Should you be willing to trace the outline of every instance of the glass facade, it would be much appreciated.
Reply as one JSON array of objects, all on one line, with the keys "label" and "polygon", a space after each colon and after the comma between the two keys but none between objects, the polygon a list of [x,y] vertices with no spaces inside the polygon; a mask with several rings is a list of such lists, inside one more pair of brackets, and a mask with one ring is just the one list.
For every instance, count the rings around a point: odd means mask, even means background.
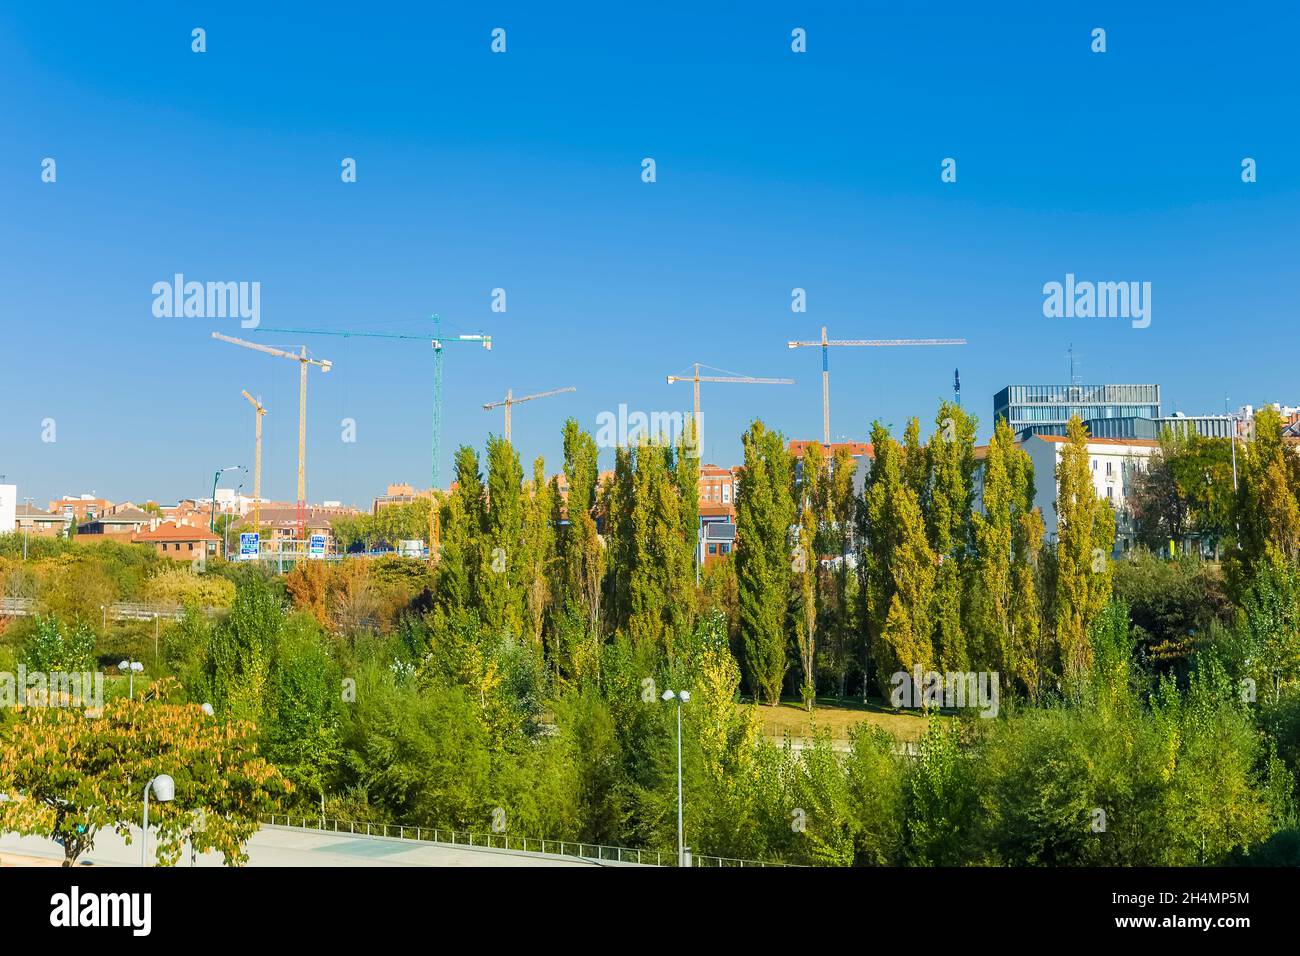
[{"label": "glass facade", "polygon": [[1010,385],[999,391],[994,398],[994,421],[1004,417],[1019,439],[1033,434],[1064,435],[1068,419],[1076,415],[1084,421],[1117,418],[1129,419],[1140,418],[1156,419],[1161,417],[1159,385]]}]

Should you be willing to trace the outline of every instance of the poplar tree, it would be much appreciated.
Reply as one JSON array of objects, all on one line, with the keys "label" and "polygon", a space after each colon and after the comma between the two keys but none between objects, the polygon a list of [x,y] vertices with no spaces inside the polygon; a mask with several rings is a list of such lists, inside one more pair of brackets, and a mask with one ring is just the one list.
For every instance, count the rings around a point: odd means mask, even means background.
[{"label": "poplar tree", "polygon": [[438,601],[445,611],[478,609],[478,578],[484,502],[483,486],[477,454],[471,447],[462,446],[457,449],[455,460],[455,489],[443,499],[440,508],[441,545],[438,568]]},{"label": "poplar tree", "polygon": [[942,402],[936,420],[937,429],[928,449],[930,504],[928,519],[929,539],[939,561],[936,579],[934,608],[935,642],[942,670],[968,671],[971,663],[964,620],[966,571],[973,493],[975,421],[958,405],[952,402]]},{"label": "poplar tree", "polygon": [[608,552],[608,574],[605,580],[606,629],[611,633],[626,630],[631,611],[630,580],[635,554],[635,529],[632,515],[634,500],[633,475],[634,462],[632,449],[618,446],[615,450],[615,465],[613,474],[601,491],[601,501]]},{"label": "poplar tree", "polygon": [[975,574],[983,657],[998,669],[1004,689],[1017,680],[1031,694],[1037,694],[1040,673],[1039,612],[1034,573],[1043,535],[1042,517],[1033,507],[1033,469],[1028,454],[1018,447],[1005,418],[999,419],[985,457],[982,490],[983,511],[972,514],[972,535],[976,558]]},{"label": "poplar tree", "polygon": [[913,492],[924,514],[929,508],[930,476],[929,449],[921,444],[919,420],[914,417],[909,420],[905,430],[901,453],[902,482]]},{"label": "poplar tree", "polygon": [[633,477],[631,564],[629,580],[629,611],[627,631],[635,644],[643,647],[660,643],[671,652],[673,638],[687,627],[693,577],[688,554],[683,545],[680,494],[672,472],[672,450],[662,444],[644,438],[636,450]]},{"label": "poplar tree", "polygon": [[1300,484],[1300,457],[1288,454],[1284,446],[1280,416],[1276,410],[1266,406],[1257,413],[1254,420],[1254,439],[1240,448],[1240,472],[1234,522],[1238,533],[1238,546],[1231,562],[1232,579],[1237,593],[1243,593],[1253,580],[1258,566],[1263,564],[1294,562],[1300,553],[1300,504],[1297,500]]},{"label": "poplar tree", "polygon": [[556,546],[552,516],[552,490],[546,481],[544,459],[539,455],[534,462],[530,495],[524,506],[520,565],[529,638],[540,651],[543,628],[552,593],[549,578],[550,568],[556,557]]},{"label": "poplar tree", "polygon": [[488,442],[487,506],[483,524],[483,546],[480,550],[479,588],[483,622],[491,630],[521,637],[525,632],[525,612],[523,534],[522,470],[518,456],[509,442],[492,435]]},{"label": "poplar tree", "polygon": [[1096,495],[1089,462],[1087,431],[1078,416],[1072,416],[1067,425],[1067,439],[1061,448],[1057,474],[1057,500],[1058,538],[1056,550],[1055,610],[1056,646],[1063,681],[1067,687],[1073,687],[1086,676],[1091,664],[1092,650],[1088,635],[1088,626],[1105,605],[1111,590],[1112,566],[1111,559],[1115,530],[1115,520],[1110,504]]},{"label": "poplar tree", "polygon": [[684,553],[694,575],[701,559],[699,552],[700,521],[699,512],[699,495],[700,453],[694,417],[689,419],[688,431],[680,437],[675,450],[673,465],[673,479],[677,492]]},{"label": "poplar tree", "polygon": [[855,579],[851,572],[849,557],[854,547],[854,527],[857,509],[854,483],[857,465],[850,448],[841,446],[835,450],[825,485],[824,552],[834,557],[823,605],[824,616],[823,632],[829,655],[832,671],[836,676],[838,697],[843,698],[846,692],[848,667],[851,659],[853,638],[852,590]]},{"label": "poplar tree", "polygon": [[820,443],[812,442],[805,447],[800,480],[795,491],[799,527],[794,566],[798,587],[798,616],[796,632],[802,674],[801,695],[806,710],[812,711],[816,693],[815,655],[818,620],[819,520],[826,499],[823,452]]},{"label": "poplar tree", "polygon": [[932,616],[937,558],[929,546],[919,497],[904,472],[909,455],[878,421],[871,430],[876,458],[864,502],[866,536],[868,543],[865,604],[871,624],[872,656],[877,668],[877,682],[883,692],[888,686],[888,675],[900,670],[910,671],[917,666],[929,671],[935,663]]},{"label": "poplar tree", "polygon": [[558,493],[553,496],[558,538],[561,560],[556,602],[561,609],[567,612],[577,609],[585,620],[588,630],[594,634],[598,628],[605,553],[601,543],[593,513],[597,504],[598,480],[598,449],[592,436],[580,428],[576,420],[570,418],[564,426],[564,472],[568,486],[567,524],[561,526],[558,511],[560,504]]},{"label": "poplar tree", "polygon": [[736,565],[741,638],[744,669],[753,694],[774,707],[778,702],[787,667],[785,625],[788,613],[791,584],[791,559],[788,548],[789,534],[796,513],[791,495],[791,463],[782,436],[769,430],[757,419],[743,435],[744,459],[738,482]]}]

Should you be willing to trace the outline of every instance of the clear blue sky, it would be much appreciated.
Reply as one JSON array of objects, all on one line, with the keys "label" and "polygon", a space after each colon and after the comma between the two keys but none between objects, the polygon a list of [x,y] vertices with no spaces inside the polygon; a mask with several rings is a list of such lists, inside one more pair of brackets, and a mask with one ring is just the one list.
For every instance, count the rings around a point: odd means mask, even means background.
[{"label": "clear blue sky", "polygon": [[[832,435],[863,439],[873,417],[900,426],[913,413],[930,422],[959,365],[965,401],[989,432],[992,394],[1008,382],[1065,383],[1071,342],[1087,382],[1160,382],[1170,411],[1221,412],[1225,402],[1300,401],[1295,365],[1300,81],[1294,4],[1007,4],[909,4],[351,5],[269,13],[270,4],[6,5],[0,17],[0,382],[0,471],[40,502],[66,492],[163,501],[206,494],[214,466],[252,462],[252,417],[241,388],[267,402],[263,491],[281,500],[294,497],[297,409],[294,366],[210,340],[212,329],[252,339],[232,320],[154,318],[150,286],[181,271],[190,279],[260,281],[262,324],[415,331],[432,311],[451,329],[490,331],[496,348],[448,351],[443,474],[455,449],[503,426],[480,406],[506,393],[575,385],[579,391],[518,408],[513,435],[523,457],[560,466],[560,424],[570,414],[594,431],[600,411],[689,409],[691,388],[663,381],[695,360],[752,375],[795,377],[796,387],[704,386],[708,460],[737,463],[741,430],[756,416],[793,438],[820,436],[820,355],[784,345],[829,326],[832,337],[967,337],[964,349],[833,350],[831,358]],[[391,480],[428,485],[432,354],[424,344],[261,335],[270,344],[306,344],[337,367],[310,382],[309,497],[365,504]],[[1137,330],[1121,319],[1045,319],[1041,286],[1065,276],[1153,283],[1152,326]],[[809,312],[791,314],[790,289],[807,288]],[[791,28],[807,28],[808,53],[790,52]],[[358,160],[358,183],[340,182],[342,157]],[[1258,160],[1259,183],[1240,182],[1244,156]],[[507,54],[489,52],[492,28],[507,29]],[[507,289],[508,313],[489,311],[492,288]],[[958,182],[940,183],[942,158],[958,160]],[[1092,27],[1107,29],[1107,53],[1090,52]],[[42,158],[57,159],[57,184],[40,182]],[[340,441],[341,418],[357,419],[358,442]],[[206,28],[208,52],[190,52],[193,27]],[[640,182],[645,156],[657,160],[658,182]],[[56,419],[57,443],[41,443],[42,419]]]}]

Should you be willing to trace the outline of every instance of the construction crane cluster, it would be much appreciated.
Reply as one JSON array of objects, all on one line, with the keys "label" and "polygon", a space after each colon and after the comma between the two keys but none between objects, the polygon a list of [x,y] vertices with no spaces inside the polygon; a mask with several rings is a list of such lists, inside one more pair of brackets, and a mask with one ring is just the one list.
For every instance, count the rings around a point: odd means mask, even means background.
[{"label": "construction crane cluster", "polygon": [[[299,422],[297,479],[297,524],[299,541],[304,540],[306,517],[306,427],[307,405],[307,374],[309,366],[319,367],[324,374],[331,370],[331,361],[309,357],[306,347],[302,346],[298,354],[213,332],[212,338],[277,357],[298,361],[300,367],[299,396],[300,411]],[[260,462],[256,468],[255,485],[260,493]],[[257,419],[257,425],[260,432],[260,413]]]},{"label": "construction crane cluster", "polygon": [[[432,390],[431,480],[434,491],[440,487],[444,346],[451,344],[476,344],[489,351],[492,347],[492,337],[482,332],[448,334],[441,331],[437,314],[431,316],[433,328],[426,334],[333,329],[258,327],[259,333],[430,341],[434,359]],[[306,533],[306,437],[308,368],[314,366],[326,373],[334,366],[332,361],[311,356],[305,344],[293,352],[212,332],[213,339],[299,363],[299,413],[297,479],[297,520],[298,546],[302,548]],[[825,325],[818,340],[786,342],[789,348],[820,347],[822,351],[822,400],[823,442],[830,445],[829,348],[834,347],[897,347],[966,345],[965,338],[899,339],[829,339]],[[690,382],[693,387],[692,439],[697,450],[703,450],[703,427],[700,392],[701,383],[761,385],[794,385],[795,379],[742,375],[694,362],[689,373],[666,376],[668,384]],[[504,408],[504,435],[506,442],[512,441],[512,410],[515,405],[577,391],[575,386],[568,386],[517,396],[508,388],[504,398],[482,404],[485,411]],[[241,394],[255,409],[254,528],[260,527],[262,420],[268,409],[246,390]],[[435,522],[436,507],[430,509],[430,559],[435,557],[437,534]],[[954,393],[960,403],[960,383],[954,370]]]}]

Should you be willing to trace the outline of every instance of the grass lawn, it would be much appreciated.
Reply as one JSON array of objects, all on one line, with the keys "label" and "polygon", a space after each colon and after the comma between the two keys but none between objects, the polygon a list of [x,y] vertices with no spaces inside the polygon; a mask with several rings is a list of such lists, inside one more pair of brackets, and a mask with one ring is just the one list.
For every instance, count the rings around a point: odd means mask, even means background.
[{"label": "grass lawn", "polygon": [[[926,719],[915,712],[895,713],[891,708],[875,702],[865,704],[850,700],[839,701],[834,698],[818,698],[810,715],[799,700],[783,700],[776,708],[760,704],[756,708],[765,736],[779,739],[788,736],[797,738],[813,736],[813,728],[828,733],[835,739],[847,738],[851,729],[862,723],[869,723],[883,728],[900,741],[918,741],[925,730]],[[752,702],[742,702],[739,707],[752,707]]]}]

